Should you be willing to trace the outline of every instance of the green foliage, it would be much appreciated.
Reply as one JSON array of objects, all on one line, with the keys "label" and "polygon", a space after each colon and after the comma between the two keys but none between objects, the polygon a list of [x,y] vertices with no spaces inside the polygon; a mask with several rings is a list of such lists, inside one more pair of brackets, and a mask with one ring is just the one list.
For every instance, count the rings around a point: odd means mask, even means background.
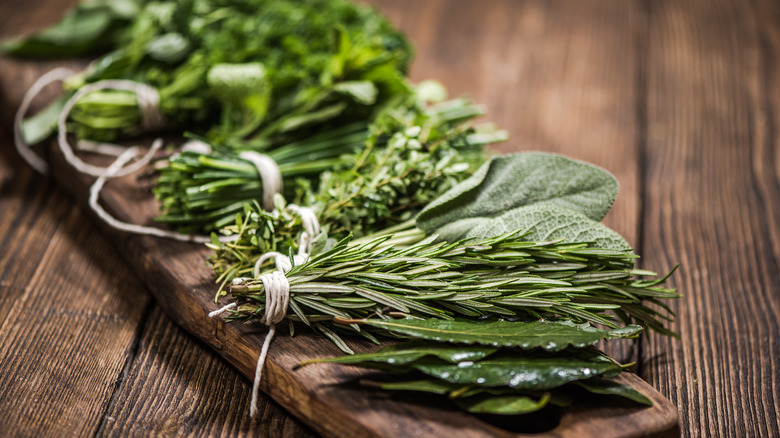
[{"label": "green foliage", "polygon": [[[373,9],[344,0],[196,0],[143,2],[139,5],[126,0],[80,6],[57,26],[34,37],[7,47],[15,53],[37,56],[58,52],[58,43],[65,45],[58,56],[70,56],[114,46],[114,50],[98,59],[90,69],[67,82],[68,89],[75,90],[84,84],[107,79],[129,79],[149,84],[160,91],[160,106],[168,121],[167,129],[178,134],[188,130],[233,148],[267,149],[308,137],[322,131],[373,118],[378,109],[393,98],[410,93],[404,76],[411,56],[411,49],[404,37]],[[108,140],[140,133],[138,104],[131,93],[105,90],[92,93],[93,98],[80,101],[73,110],[72,127],[81,138]]]},{"label": "green foliage", "polygon": [[614,177],[603,169],[558,155],[543,153],[521,153],[494,158],[480,168],[475,174],[429,204],[417,217],[417,226],[430,234],[435,233],[445,240],[452,241],[467,238],[487,238],[518,230],[525,230],[529,239],[539,241],[557,239],[580,242],[593,242],[595,247],[624,250],[631,248],[621,236],[599,223],[611,207],[617,195],[618,186]]},{"label": "green foliage", "polygon": [[98,53],[111,47],[119,42],[130,25],[134,16],[138,13],[139,5],[134,0],[112,0],[104,1],[83,2],[64,16],[60,22],[52,27],[25,38],[3,41],[0,45],[0,52],[17,57],[42,58],[60,58],[81,56]]},{"label": "green foliage", "polygon": [[483,149],[486,144],[505,139],[505,133],[483,126],[479,135],[469,121],[483,113],[480,108],[463,99],[427,104],[424,94],[418,93],[384,109],[373,123],[364,149],[356,155],[351,166],[322,174],[319,189],[304,202],[318,209],[321,224],[327,224],[330,235],[340,238],[350,233],[355,237],[361,237],[411,219],[428,203],[470,175],[484,160]]},{"label": "green foliage", "polygon": [[445,395],[461,408],[473,413],[486,413],[504,415],[515,415],[535,412],[550,403],[566,406],[570,401],[572,390],[575,386],[595,394],[623,397],[641,404],[652,405],[649,399],[631,387],[606,379],[617,376],[622,367],[596,350],[579,348],[570,348],[553,352],[545,352],[538,350],[525,351],[512,348],[495,348],[446,344],[429,340],[407,342],[385,347],[376,352],[306,361],[298,366],[304,366],[316,363],[329,363],[384,370],[395,376],[392,381],[362,381],[367,386],[392,391],[409,391]]},{"label": "green foliage", "polygon": [[[670,334],[662,322],[671,319],[672,314],[660,300],[679,297],[676,291],[658,286],[664,280],[641,280],[635,277],[656,274],[632,269],[635,255],[625,251],[589,249],[587,243],[527,242],[522,234],[512,233],[490,239],[435,243],[433,236],[401,250],[386,245],[391,236],[376,239],[367,243],[350,246],[345,239],[326,251],[313,256],[305,263],[294,267],[286,274],[290,284],[291,301],[288,318],[309,324],[316,329],[322,327],[365,335],[383,333],[370,327],[334,323],[334,318],[345,320],[361,319],[374,315],[384,318],[395,316],[448,319],[456,317],[480,318],[490,316],[528,320],[544,318],[564,317],[579,323],[586,322],[617,328],[616,320],[605,312],[611,309],[624,324],[636,324]],[[231,286],[228,290],[239,305],[227,320],[245,320],[261,316],[265,307],[264,285],[259,279],[249,278]],[[661,307],[647,307],[646,301]]]},{"label": "green foliage", "polygon": [[[332,237],[345,237],[349,232],[361,236],[409,219],[426,203],[470,175],[484,159],[483,150],[486,143],[503,139],[504,133],[485,129],[478,136],[470,121],[482,113],[481,109],[462,99],[431,104],[424,93],[417,92],[386,106],[374,123],[357,122],[268,150],[266,154],[278,163],[283,177],[285,197],[299,204],[311,206],[318,214],[320,222]],[[160,222],[171,224],[186,232],[215,231],[233,222],[236,214],[242,211],[251,201],[262,197],[262,182],[254,167],[229,148],[213,146],[214,152],[206,154],[186,152],[169,157],[169,165],[162,167],[155,192],[161,203]],[[251,76],[261,70],[252,70],[243,74]],[[296,233],[279,239],[294,239]],[[254,215],[265,220],[268,216]]]}]

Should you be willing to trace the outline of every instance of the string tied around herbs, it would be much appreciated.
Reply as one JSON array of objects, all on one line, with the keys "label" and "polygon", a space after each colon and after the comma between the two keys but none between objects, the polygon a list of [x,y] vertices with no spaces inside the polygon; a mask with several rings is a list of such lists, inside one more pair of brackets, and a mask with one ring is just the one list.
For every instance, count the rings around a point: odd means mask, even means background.
[{"label": "string tied around herbs", "polygon": [[[212,239],[208,236],[188,235],[163,229],[124,222],[112,216],[99,205],[100,192],[108,179],[129,175],[147,166],[164,144],[161,138],[155,139],[147,152],[139,158],[139,148],[82,140],[77,141],[77,149],[117,157],[109,167],[100,167],[85,162],[78,157],[68,140],[67,121],[70,113],[80,99],[89,93],[106,89],[124,90],[135,93],[141,118],[141,130],[147,132],[165,127],[166,119],[160,108],[160,96],[156,89],[140,82],[128,80],[104,80],[83,86],[68,99],[60,113],[57,122],[57,143],[66,161],[78,171],[97,178],[90,188],[89,206],[97,216],[114,229],[141,235],[149,235],[181,241],[200,243],[207,243]],[[34,99],[47,86],[58,81],[64,81],[76,72],[69,69],[57,68],[40,77],[27,91],[14,117],[14,143],[20,155],[37,171],[43,174],[48,173],[49,165],[31,147],[25,140],[22,129],[24,118]],[[282,176],[277,164],[268,156],[254,152],[243,152],[240,157],[255,165],[263,182],[263,207],[270,211],[273,207],[273,196],[282,191]],[[203,142],[192,140],[183,145],[182,149],[206,154],[211,152],[211,147]],[[230,236],[220,236],[221,241],[230,241]]]},{"label": "string tied around herbs", "polygon": [[[132,92],[136,95],[141,119],[141,130],[148,132],[165,126],[166,120],[159,107],[160,96],[156,89],[140,82],[125,80],[104,80],[83,86],[68,99],[60,113],[57,122],[57,143],[66,161],[82,173],[97,177],[109,176],[107,168],[96,166],[86,163],[77,157],[67,138],[67,121],[71,111],[82,97],[91,92],[108,89],[114,89]],[[14,118],[14,143],[19,154],[38,172],[44,174],[48,173],[48,164],[32,150],[31,145],[27,144],[22,131],[24,118],[36,96],[47,86],[58,81],[64,81],[75,73],[71,69],[57,68],[40,77],[26,92]],[[148,152],[135,162],[119,170],[115,170],[110,177],[121,177],[137,171],[148,164],[163,144],[162,139],[157,139],[152,144]],[[117,156],[124,147],[106,143],[98,143],[82,140],[77,144],[77,148],[106,155]]]},{"label": "string tied around herbs", "polygon": [[[255,278],[261,279],[265,293],[265,311],[259,322],[269,327],[257,361],[253,383],[250,410],[250,415],[253,419],[257,414],[257,400],[259,396],[259,387],[262,377],[262,373],[271,342],[276,332],[276,325],[285,319],[290,301],[290,285],[286,275],[293,267],[293,263],[297,265],[305,263],[310,255],[312,239],[319,233],[319,223],[315,213],[309,208],[291,204],[286,207],[300,216],[304,230],[301,234],[298,252],[291,262],[289,257],[274,251],[264,253],[255,264],[253,272]],[[270,259],[274,259],[276,270],[265,274],[260,274],[261,264]],[[236,303],[231,303],[208,314],[209,318],[214,318],[226,311],[237,308]],[[233,279],[233,285],[239,285],[244,283],[247,279],[241,278]]]},{"label": "string tied around herbs", "polygon": [[239,157],[253,164],[259,175],[263,185],[263,193],[262,206],[264,210],[269,211],[273,210],[274,206],[273,198],[276,193],[281,193],[283,186],[283,181],[280,168],[274,160],[268,156],[254,151],[243,151],[239,153]]}]

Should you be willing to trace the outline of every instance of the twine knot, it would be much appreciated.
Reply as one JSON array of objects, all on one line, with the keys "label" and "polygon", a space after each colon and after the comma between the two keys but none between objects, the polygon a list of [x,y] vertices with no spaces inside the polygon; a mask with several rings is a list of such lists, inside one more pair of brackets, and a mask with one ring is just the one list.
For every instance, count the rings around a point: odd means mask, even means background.
[{"label": "twine knot", "polygon": [[[319,233],[320,227],[315,213],[311,209],[291,204],[288,209],[299,215],[304,229],[301,236],[298,254],[293,256],[292,263],[290,258],[278,252],[265,252],[254,265],[253,276],[262,282],[265,292],[265,312],[259,321],[269,327],[257,362],[253,384],[250,411],[250,416],[254,418],[257,414],[257,400],[259,396],[259,387],[270,344],[275,334],[277,324],[285,319],[290,300],[290,284],[285,274],[293,268],[293,264],[298,265],[305,263],[311,250],[311,241]],[[260,275],[260,270],[263,263],[273,257],[277,270]],[[208,316],[213,318],[225,311],[233,309],[237,307],[236,303],[231,303],[217,310],[210,312]],[[248,279],[242,278],[234,278],[233,285],[241,285]]]}]

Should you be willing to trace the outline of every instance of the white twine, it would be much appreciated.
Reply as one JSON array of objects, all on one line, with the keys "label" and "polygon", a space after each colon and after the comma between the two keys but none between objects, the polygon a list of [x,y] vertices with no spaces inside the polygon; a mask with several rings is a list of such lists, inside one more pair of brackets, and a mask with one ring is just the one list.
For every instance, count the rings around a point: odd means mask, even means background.
[{"label": "white twine", "polygon": [[103,155],[117,157],[126,151],[128,147],[109,143],[97,142],[89,140],[78,140],[75,148],[79,151],[83,151],[101,154]]},{"label": "white twine", "polygon": [[301,236],[299,248],[299,256],[305,254],[307,257],[311,250],[311,243],[316,236],[320,234],[320,226],[316,215],[312,209],[307,207],[303,207],[293,204],[288,204],[287,209],[299,215],[301,219],[304,230]]},{"label": "white twine", "polygon": [[[265,305],[265,311],[260,321],[269,327],[257,361],[251,396],[250,415],[253,419],[258,413],[257,402],[262,373],[272,339],[275,335],[277,324],[285,319],[289,305],[290,297],[290,284],[285,274],[291,270],[293,266],[288,257],[278,252],[267,252],[260,257],[254,267],[254,277],[260,279],[263,284],[266,296]],[[287,208],[300,215],[305,230],[301,235],[301,241],[298,254],[292,257],[296,265],[305,263],[311,249],[311,239],[319,233],[319,223],[315,214],[311,209],[291,204]],[[261,265],[270,258],[274,258],[277,270],[263,275],[259,273]],[[231,303],[217,310],[211,312],[207,315],[212,318],[236,307],[236,303]],[[247,280],[243,278],[237,278],[233,280],[233,285],[241,285]]]},{"label": "white twine", "polygon": [[193,152],[204,155],[209,154],[212,152],[211,146],[201,141],[197,140],[189,140],[181,146],[181,151]]},{"label": "white twine", "polygon": [[33,100],[45,87],[54,82],[59,81],[63,81],[74,74],[72,70],[64,68],[56,68],[43,75],[37,80],[33,84],[26,92],[14,118],[14,125],[13,127],[15,147],[24,160],[39,173],[46,174],[48,170],[48,164],[41,157],[36,154],[26,142],[22,133],[22,127],[25,116]]},{"label": "white twine", "polygon": [[[89,205],[96,215],[106,223],[115,229],[132,233],[166,238],[184,242],[205,243],[210,242],[211,238],[207,236],[193,235],[185,235],[177,232],[165,230],[153,227],[132,224],[120,221],[109,214],[99,203],[99,195],[108,178],[115,177],[120,169],[128,162],[137,155],[138,151],[137,147],[131,147],[118,157],[110,166],[105,169],[105,173],[97,178],[90,188]],[[220,241],[231,240],[231,236],[220,236]],[[158,139],[154,142],[162,144],[162,139]]]},{"label": "white twine", "polygon": [[[80,172],[98,177],[90,188],[89,206],[97,216],[114,229],[144,235],[148,235],[187,242],[204,243],[210,242],[211,238],[207,236],[187,235],[161,229],[122,222],[109,214],[99,203],[99,196],[107,179],[124,176],[139,170],[148,163],[163,145],[163,140],[159,138],[154,141],[149,150],[142,158],[131,165],[123,167],[138,155],[138,147],[127,148],[119,145],[82,140],[77,143],[77,149],[118,157],[115,161],[106,168],[90,165],[78,159],[67,140],[66,123],[69,113],[78,101],[88,93],[103,89],[116,89],[130,91],[136,94],[142,118],[142,129],[147,130],[157,129],[165,124],[165,119],[159,108],[159,95],[155,89],[145,84],[126,80],[109,80],[86,85],[73,95],[66,103],[58,119],[58,144],[66,160]],[[64,68],[57,68],[40,77],[26,92],[14,118],[14,140],[16,148],[22,157],[37,171],[45,174],[48,170],[48,164],[30,148],[24,139],[22,132],[23,120],[34,98],[48,85],[56,81],[62,81],[73,75],[74,71]],[[221,236],[220,241],[233,240],[228,236]]]},{"label": "white twine", "polygon": [[269,211],[273,210],[274,206],[273,198],[276,193],[281,193],[283,182],[281,172],[275,161],[266,155],[253,151],[244,151],[239,154],[239,157],[253,164],[257,170],[263,185],[263,209]]},{"label": "white twine", "polygon": [[[108,176],[107,168],[96,166],[86,163],[76,156],[67,138],[67,129],[66,122],[71,111],[80,99],[87,94],[96,91],[106,89],[114,89],[135,92],[142,118],[142,130],[152,130],[161,127],[165,122],[164,116],[159,109],[159,95],[155,89],[145,84],[128,80],[106,80],[85,85],[78,90],[66,103],[58,119],[58,145],[67,162],[82,173],[97,177]],[[159,138],[143,157],[131,165],[115,171],[111,176],[118,177],[127,175],[140,169],[150,162],[157,151],[163,144]]]},{"label": "white twine", "polygon": [[237,305],[236,303],[231,303],[221,308],[211,312],[208,315],[209,318],[213,318],[219,315],[224,312],[232,309],[238,306]]}]

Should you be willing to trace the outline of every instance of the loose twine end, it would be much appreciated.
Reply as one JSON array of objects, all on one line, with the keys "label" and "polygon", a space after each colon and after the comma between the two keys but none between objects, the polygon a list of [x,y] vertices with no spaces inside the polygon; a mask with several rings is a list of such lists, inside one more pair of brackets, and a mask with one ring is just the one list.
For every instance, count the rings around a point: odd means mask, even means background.
[{"label": "loose twine end", "polygon": [[[255,370],[250,408],[250,417],[255,418],[259,412],[257,404],[264,366],[269,352],[270,344],[276,334],[276,325],[282,321],[286,316],[290,300],[290,284],[285,274],[293,268],[289,258],[277,252],[267,252],[260,257],[254,267],[254,276],[262,282],[265,292],[265,311],[259,322],[268,326],[269,330],[264,340]],[[311,238],[309,233],[319,232],[319,224],[313,211],[309,208],[292,205],[290,209],[301,216],[305,231],[301,234],[301,243],[299,247],[299,253],[293,257],[293,262],[297,264],[305,262],[308,258],[308,253],[311,249]],[[259,271],[262,264],[273,257],[277,270],[272,272],[260,275]],[[237,278],[230,287],[232,292],[247,287],[245,279]],[[232,303],[209,313],[209,317],[214,317],[225,311],[235,308],[236,304]]]}]

